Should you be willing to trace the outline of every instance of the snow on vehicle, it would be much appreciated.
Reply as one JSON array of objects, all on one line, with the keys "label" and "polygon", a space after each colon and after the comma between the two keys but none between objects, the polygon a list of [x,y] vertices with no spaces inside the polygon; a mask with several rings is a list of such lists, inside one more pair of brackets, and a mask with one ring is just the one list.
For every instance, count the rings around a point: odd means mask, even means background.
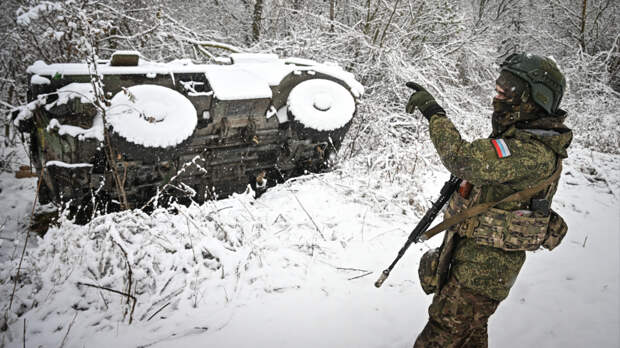
[{"label": "snow on vehicle", "polygon": [[117,192],[104,149],[104,123],[108,126],[109,141],[117,152],[116,165],[121,173],[128,202],[138,208],[163,192],[165,197],[187,202],[191,200],[198,202],[245,190],[250,183],[256,190],[304,172],[324,169],[329,156],[337,151],[356,111],[356,104],[364,90],[352,75],[336,65],[295,58],[282,59],[270,54],[234,54],[214,65],[195,64],[188,60],[157,63],[143,60],[137,51],[115,52],[109,61],[101,61],[96,65],[107,101],[104,113],[94,105],[93,64],[49,64],[39,61],[30,66],[29,104],[19,109],[14,121],[20,130],[30,134],[31,161],[38,172],[43,171],[40,203],[72,201],[74,205],[92,201],[93,196],[115,199]]}]

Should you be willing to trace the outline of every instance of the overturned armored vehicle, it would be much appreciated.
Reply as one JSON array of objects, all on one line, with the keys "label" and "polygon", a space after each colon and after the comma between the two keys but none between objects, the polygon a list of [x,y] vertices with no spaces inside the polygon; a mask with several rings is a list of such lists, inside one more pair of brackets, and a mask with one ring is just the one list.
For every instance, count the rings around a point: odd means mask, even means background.
[{"label": "overturned armored vehicle", "polygon": [[73,206],[82,206],[86,202],[102,201],[126,207],[139,207],[172,198],[184,202],[199,202],[246,190],[249,184],[259,189],[303,172],[321,170],[338,149],[356,111],[356,104],[364,89],[351,74],[334,65],[299,59],[279,59],[276,55],[254,54],[234,54],[211,65],[195,64],[187,60],[159,63],[144,61],[137,52],[115,52],[110,60],[78,64],[46,64],[40,61],[30,66],[31,82],[29,92],[30,103],[15,113],[15,123],[21,131],[29,132],[31,141],[31,160],[38,173],[42,173],[39,197],[41,203],[71,201]]}]

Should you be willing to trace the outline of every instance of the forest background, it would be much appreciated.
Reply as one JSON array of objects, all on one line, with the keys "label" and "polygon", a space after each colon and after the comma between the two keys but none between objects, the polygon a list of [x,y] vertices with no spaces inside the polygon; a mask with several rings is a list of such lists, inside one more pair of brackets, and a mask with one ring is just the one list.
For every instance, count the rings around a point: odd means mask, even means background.
[{"label": "forest background", "polygon": [[620,85],[620,6],[614,0],[552,0],[543,2],[530,0],[325,0],[303,1],[299,0],[119,1],[70,0],[64,1],[9,1],[3,1],[0,20],[0,112],[2,112],[3,144],[0,154],[2,170],[10,169],[17,135],[12,129],[9,110],[25,103],[28,80],[26,68],[38,59],[48,63],[83,61],[94,49],[99,57],[106,58],[117,49],[138,49],[146,59],[161,61],[187,57],[202,62],[213,62],[214,57],[234,51],[263,52],[336,62],[355,75],[365,85],[366,93],[344,149],[344,157],[364,156],[387,147],[398,147],[387,167],[406,165],[404,159],[429,154],[419,148],[421,122],[415,122],[402,111],[409,94],[403,83],[412,80],[426,86],[469,137],[488,135],[491,98],[499,63],[510,53],[524,51],[554,57],[567,77],[568,87],[562,106],[569,111],[568,125],[575,129],[576,142],[599,151],[618,153],[620,141],[618,110]]}]

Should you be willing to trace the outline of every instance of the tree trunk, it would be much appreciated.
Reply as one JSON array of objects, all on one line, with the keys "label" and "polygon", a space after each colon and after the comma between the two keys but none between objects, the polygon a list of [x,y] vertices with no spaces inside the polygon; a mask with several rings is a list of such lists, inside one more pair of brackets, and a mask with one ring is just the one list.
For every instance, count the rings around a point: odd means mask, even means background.
[{"label": "tree trunk", "polygon": [[255,42],[259,41],[262,24],[263,1],[264,0],[256,0],[256,2],[254,8],[253,18],[252,31],[252,35],[253,39]]},{"label": "tree trunk", "polygon": [[333,25],[335,14],[335,0],[330,0],[330,32],[334,32],[334,23]]},{"label": "tree trunk", "polygon": [[583,0],[582,11],[581,19],[580,38],[580,45],[583,52],[586,52],[585,35],[586,18],[587,0]]},{"label": "tree trunk", "polygon": [[[5,124],[5,130],[4,135],[5,133],[5,143],[10,137],[10,124],[11,116],[9,112],[6,119],[7,121]],[[13,102],[14,85],[10,85],[12,86],[9,86],[8,95],[8,102],[12,104]]]}]

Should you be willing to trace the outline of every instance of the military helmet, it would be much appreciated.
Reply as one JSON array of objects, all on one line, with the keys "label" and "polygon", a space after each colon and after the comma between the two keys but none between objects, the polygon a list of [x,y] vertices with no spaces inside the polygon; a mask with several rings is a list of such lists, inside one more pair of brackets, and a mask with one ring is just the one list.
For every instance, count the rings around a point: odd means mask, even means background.
[{"label": "military helmet", "polygon": [[529,84],[531,91],[531,95],[535,103],[539,105],[550,114],[555,114],[558,109],[566,87],[566,81],[564,76],[560,71],[555,61],[550,58],[542,57],[537,55],[521,53],[516,53],[507,57],[504,62],[500,65],[502,71],[508,71],[522,79]]}]

